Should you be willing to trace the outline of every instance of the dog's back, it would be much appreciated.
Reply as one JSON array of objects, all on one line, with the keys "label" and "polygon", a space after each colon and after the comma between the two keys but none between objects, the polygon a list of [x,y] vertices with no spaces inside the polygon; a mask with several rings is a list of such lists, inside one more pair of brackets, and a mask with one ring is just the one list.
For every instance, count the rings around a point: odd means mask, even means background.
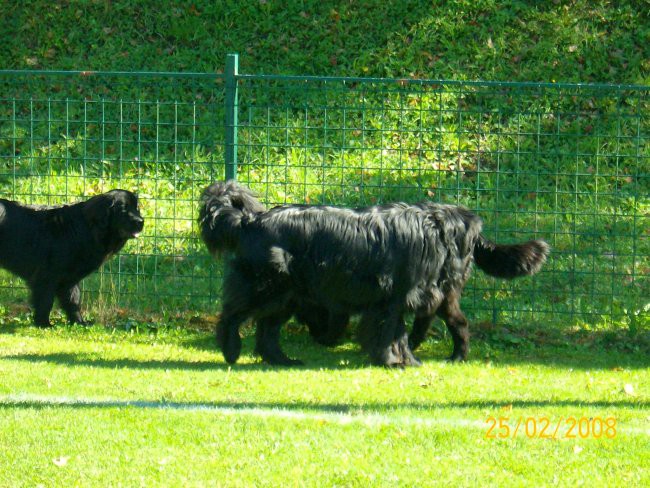
[{"label": "dog's back", "polygon": [[468,274],[474,244],[480,233],[481,220],[469,212],[454,206],[431,204],[412,205],[397,203],[357,209],[317,206],[281,206],[258,215],[246,225],[239,253],[245,259],[260,265],[276,266],[278,270],[286,270],[297,290],[334,309],[354,311],[383,300],[417,301],[418,290],[442,287],[461,286]]},{"label": "dog's back", "polygon": [[65,233],[72,224],[80,221],[74,217],[79,214],[79,210],[73,205],[57,206],[33,205],[25,205],[12,201],[0,199],[0,266],[26,279],[32,274],[35,268],[42,266],[56,244],[56,236]]}]

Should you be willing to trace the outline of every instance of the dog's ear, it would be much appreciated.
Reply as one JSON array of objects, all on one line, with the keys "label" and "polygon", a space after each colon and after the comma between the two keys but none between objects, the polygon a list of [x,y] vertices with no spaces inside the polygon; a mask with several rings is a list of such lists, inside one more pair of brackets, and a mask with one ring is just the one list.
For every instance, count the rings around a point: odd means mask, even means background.
[{"label": "dog's ear", "polygon": [[111,211],[116,201],[110,195],[102,194],[93,197],[89,200],[85,202],[83,209],[83,213],[86,219],[93,229],[96,229],[101,231],[107,229],[109,225]]},{"label": "dog's ear", "polygon": [[249,216],[256,213],[266,212],[266,208],[260,203],[252,193],[243,191],[238,191],[229,194],[232,206],[242,211],[244,214]]}]

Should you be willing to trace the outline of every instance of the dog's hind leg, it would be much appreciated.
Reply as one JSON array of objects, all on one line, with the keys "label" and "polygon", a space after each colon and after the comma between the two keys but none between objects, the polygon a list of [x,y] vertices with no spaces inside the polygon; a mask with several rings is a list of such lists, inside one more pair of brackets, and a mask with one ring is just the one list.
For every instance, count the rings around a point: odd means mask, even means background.
[{"label": "dog's hind leg", "polygon": [[469,329],[467,320],[460,308],[459,299],[459,295],[452,291],[445,299],[437,311],[437,315],[443,319],[453,339],[453,352],[449,359],[451,362],[463,361],[467,359],[469,347]]},{"label": "dog's hind leg", "polygon": [[281,327],[291,315],[287,313],[285,314],[277,314],[264,317],[257,320],[256,329],[256,341],[255,352],[261,356],[262,360],[272,365],[281,365],[285,366],[302,365],[302,361],[289,358],[282,350],[279,343]]},{"label": "dog's hind leg", "polygon": [[88,325],[91,323],[85,321],[82,316],[80,311],[81,293],[78,284],[76,284],[70,287],[62,287],[57,290],[57,297],[61,306],[65,312],[69,322],[72,324],[76,323],[84,325]]},{"label": "dog's hind leg", "polygon": [[419,361],[412,355],[409,348],[402,314],[398,307],[392,306],[383,306],[364,311],[359,326],[359,339],[364,349],[368,351],[372,363],[377,365],[394,366],[419,365]]},{"label": "dog's hind leg", "polygon": [[51,327],[49,317],[54,301],[54,288],[51,284],[38,282],[31,285],[31,300],[34,311],[34,323],[39,327]]},{"label": "dog's hind leg", "polygon": [[434,317],[433,315],[425,315],[423,316],[416,316],[414,320],[413,327],[409,336],[408,342],[411,350],[416,350],[421,344],[425,340],[426,336]]}]

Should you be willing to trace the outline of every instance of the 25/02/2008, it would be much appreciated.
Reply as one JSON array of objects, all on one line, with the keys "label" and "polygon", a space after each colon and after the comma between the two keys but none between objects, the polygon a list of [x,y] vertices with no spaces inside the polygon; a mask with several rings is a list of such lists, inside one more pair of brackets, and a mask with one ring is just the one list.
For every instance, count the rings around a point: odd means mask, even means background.
[{"label": "25/02/2008", "polygon": [[513,420],[509,417],[489,417],[485,420],[488,427],[485,437],[489,439],[500,439],[515,438],[519,435],[529,438],[550,439],[592,438],[597,439],[604,437],[608,439],[616,438],[616,417],[582,417],[578,418],[570,416],[561,418],[554,423],[547,417],[519,417]]}]

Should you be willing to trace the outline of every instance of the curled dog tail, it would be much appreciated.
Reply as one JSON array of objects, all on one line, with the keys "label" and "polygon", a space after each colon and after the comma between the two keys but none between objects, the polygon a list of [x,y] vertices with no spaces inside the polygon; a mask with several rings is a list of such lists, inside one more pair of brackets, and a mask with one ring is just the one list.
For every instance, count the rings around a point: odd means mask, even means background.
[{"label": "curled dog tail", "polygon": [[243,224],[253,218],[258,214],[267,210],[259,201],[251,190],[238,184],[232,180],[223,182],[216,182],[206,188],[202,195],[198,221],[201,229],[201,237],[211,253],[232,250],[236,249]]},{"label": "curled dog tail", "polygon": [[489,275],[500,278],[510,279],[521,276],[532,275],[538,272],[545,261],[550,251],[550,247],[544,240],[532,240],[524,243],[509,245],[496,244],[481,234],[476,242],[473,253],[475,262],[479,268]]}]

